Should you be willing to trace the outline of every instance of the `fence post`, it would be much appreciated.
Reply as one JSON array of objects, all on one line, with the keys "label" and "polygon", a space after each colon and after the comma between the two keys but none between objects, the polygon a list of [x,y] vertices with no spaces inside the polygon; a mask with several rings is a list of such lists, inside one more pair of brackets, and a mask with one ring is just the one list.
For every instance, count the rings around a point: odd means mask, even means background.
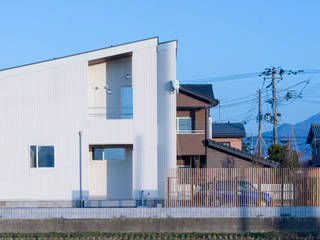
[{"label": "fence post", "polygon": [[168,177],[166,178],[167,182],[167,202],[166,200],[167,204],[166,203],[167,206],[165,207],[170,207],[170,177]]},{"label": "fence post", "polygon": [[284,176],[284,172],[283,170],[285,169],[281,168],[280,170],[281,178],[281,206],[283,206],[284,194],[284,178],[283,174]]},{"label": "fence post", "polygon": [[[255,177],[259,178],[257,179],[258,181],[257,180],[258,188],[258,200],[256,205],[260,207],[261,207],[261,199],[262,201],[261,196],[261,175],[262,177],[261,169],[259,168],[255,168]],[[258,170],[258,175],[257,173]]]}]

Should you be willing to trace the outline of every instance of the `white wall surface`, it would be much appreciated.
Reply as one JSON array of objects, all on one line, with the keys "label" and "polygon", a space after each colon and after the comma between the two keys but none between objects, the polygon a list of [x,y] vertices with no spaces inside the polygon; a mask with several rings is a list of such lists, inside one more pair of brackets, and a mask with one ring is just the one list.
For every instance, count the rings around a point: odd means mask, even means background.
[{"label": "white wall surface", "polygon": [[[98,118],[105,119],[106,117],[106,91],[105,87],[106,85],[106,63],[102,63],[94,65],[88,67],[88,111],[90,118]],[[104,115],[102,114],[105,113]]]},{"label": "white wall surface", "polygon": [[133,122],[134,126],[133,163],[133,185],[135,198],[140,198],[141,190],[152,192],[156,198],[158,189],[157,182],[157,142],[157,83],[157,45],[142,49],[141,48],[133,52],[132,61],[132,73],[133,95]]},{"label": "white wall surface", "polygon": [[[157,52],[158,41],[156,38],[143,41],[100,50],[18,68],[0,71],[0,108],[2,117],[0,119],[0,200],[74,200],[79,198],[79,131],[82,130],[82,179],[85,198],[89,187],[89,150],[89,144],[122,144],[133,145],[132,158],[132,192],[135,199],[141,199],[141,191],[150,192],[154,198],[158,193],[158,183],[161,179],[162,171],[159,176],[159,167],[175,167],[175,94],[168,94],[165,87],[167,80],[175,80],[175,47],[170,47],[166,50]],[[89,103],[90,89],[94,86],[88,81],[88,77],[96,76],[103,77],[104,73],[103,66],[96,66],[99,73],[88,71],[88,61],[129,52],[132,52],[133,119],[108,120],[88,118],[88,106],[99,100],[92,98]],[[55,168],[42,168],[34,169],[30,168],[29,149],[30,144],[49,145],[55,145]],[[164,70],[169,72],[161,74]],[[169,108],[165,109],[166,104]]]},{"label": "white wall surface", "polygon": [[176,80],[176,47],[177,49],[176,41],[174,41],[158,45],[158,50],[158,88],[158,175],[158,190],[160,199],[164,199],[165,169],[168,168],[176,168],[176,121],[175,123],[176,115],[176,92],[171,88],[170,81]]},{"label": "white wall surface", "polygon": [[[0,165],[0,200],[45,200],[49,199],[56,200],[72,199],[74,194],[79,194],[79,130],[83,130],[86,137],[88,93],[87,86],[87,62],[81,62],[32,72],[25,74],[20,74],[5,78],[0,78],[0,107],[1,111],[0,126],[0,150],[1,154]],[[55,168],[30,168],[29,148],[30,144],[55,145]],[[83,151],[84,165],[86,164],[86,153]],[[87,174],[83,173],[84,182],[86,182]]]}]

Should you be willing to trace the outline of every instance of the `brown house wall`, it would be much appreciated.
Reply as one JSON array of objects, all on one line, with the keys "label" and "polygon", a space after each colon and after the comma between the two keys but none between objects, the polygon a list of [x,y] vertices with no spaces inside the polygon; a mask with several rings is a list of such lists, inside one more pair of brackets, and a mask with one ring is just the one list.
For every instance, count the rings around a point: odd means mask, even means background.
[{"label": "brown house wall", "polygon": [[183,93],[178,93],[177,96],[177,100],[176,105],[177,103],[177,108],[186,107],[210,107],[210,104],[196,98]]},{"label": "brown house wall", "polygon": [[[210,104],[207,103],[183,93],[177,93],[177,117],[192,117],[194,124],[194,130],[205,130],[205,123],[209,124],[208,117],[209,119],[209,112]],[[177,134],[177,156],[198,155],[206,155],[205,134]],[[230,167],[239,168],[246,168],[253,167],[252,162],[231,155],[208,147],[207,150],[207,163],[206,167],[211,168],[226,168]],[[241,150],[241,138],[217,138],[213,141],[222,142],[230,142],[230,146]],[[186,165],[186,163],[179,159],[179,165]],[[207,124],[207,134],[209,128]]]},{"label": "brown house wall", "polygon": [[242,159],[223,152],[210,148],[208,148],[207,151],[207,167],[210,168],[248,168],[253,167],[253,163]]},{"label": "brown house wall", "polygon": [[177,134],[177,155],[205,155],[205,148],[203,143],[205,140],[205,134]]},{"label": "brown house wall", "polygon": [[[204,102],[193,97],[191,97],[183,93],[177,93],[177,117],[192,117],[194,130],[201,130],[205,131],[206,116],[206,112],[210,105]],[[205,133],[201,134],[196,133],[192,134],[177,134],[177,156],[188,155],[205,155],[205,147],[204,143],[205,139]],[[178,108],[187,108],[182,110]],[[207,129],[208,132],[208,126]]]},{"label": "brown house wall", "polygon": [[211,139],[217,142],[230,142],[230,146],[234,148],[238,148],[237,149],[241,150],[242,146],[242,142],[241,138],[213,138]]}]

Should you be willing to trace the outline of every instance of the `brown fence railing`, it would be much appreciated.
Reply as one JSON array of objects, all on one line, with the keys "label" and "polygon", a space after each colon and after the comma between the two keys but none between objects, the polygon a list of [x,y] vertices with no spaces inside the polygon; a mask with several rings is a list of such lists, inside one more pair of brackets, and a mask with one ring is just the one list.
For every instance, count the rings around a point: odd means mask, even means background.
[{"label": "brown fence railing", "polygon": [[274,169],[268,168],[192,168],[188,169],[178,168],[176,169],[166,169],[165,178],[165,207],[211,207],[228,206],[232,207],[245,206],[320,206],[320,168],[304,168],[294,169],[278,168]]}]

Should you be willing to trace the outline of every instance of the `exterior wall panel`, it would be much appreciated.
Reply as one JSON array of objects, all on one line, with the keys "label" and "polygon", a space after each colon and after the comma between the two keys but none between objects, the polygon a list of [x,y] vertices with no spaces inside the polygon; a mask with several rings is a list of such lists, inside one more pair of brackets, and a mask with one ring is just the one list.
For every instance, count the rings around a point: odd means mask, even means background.
[{"label": "exterior wall panel", "polygon": [[230,142],[230,146],[234,148],[238,148],[237,149],[241,150],[242,146],[242,142],[241,138],[213,138],[211,139],[217,142]]},{"label": "exterior wall panel", "polygon": [[[0,140],[1,152],[0,167],[1,171],[0,192],[0,200],[45,200],[50,199],[54,200],[77,199],[79,195],[79,130],[83,131],[85,137],[87,133],[87,104],[88,106],[87,62],[82,62],[39,71],[35,71],[28,74],[19,74],[0,80],[0,108],[4,117],[0,118]],[[30,144],[49,145],[55,145],[55,168],[30,168]],[[83,176],[85,190],[87,175],[84,171]],[[83,152],[84,166],[86,163],[86,153]]]},{"label": "exterior wall panel", "polygon": [[178,93],[177,96],[177,107],[208,107],[211,105],[207,103],[206,103],[201,100],[197,99],[194,97],[192,97],[184,93]]},{"label": "exterior wall panel", "polygon": [[253,167],[252,162],[247,161],[242,159],[217,150],[211,148],[207,148],[207,168],[249,168]]},{"label": "exterior wall panel", "polygon": [[158,69],[157,74],[157,81],[158,85],[157,100],[158,142],[158,161],[157,165],[158,171],[158,196],[160,199],[164,199],[165,171],[166,168],[176,168],[176,155],[177,157],[176,148],[176,92],[170,87],[170,81],[176,80],[176,57],[177,45],[176,41],[158,45],[157,64]]},{"label": "exterior wall panel", "polygon": [[205,139],[205,134],[178,134],[177,137],[177,155],[205,155],[205,147],[204,143]]}]

